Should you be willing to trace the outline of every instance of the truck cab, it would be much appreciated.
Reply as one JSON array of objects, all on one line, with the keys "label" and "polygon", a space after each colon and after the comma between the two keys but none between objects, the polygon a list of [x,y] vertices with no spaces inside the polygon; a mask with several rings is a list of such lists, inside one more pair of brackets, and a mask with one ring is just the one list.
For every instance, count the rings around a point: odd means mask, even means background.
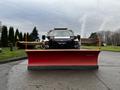
[{"label": "truck cab", "polygon": [[44,35],[43,34],[42,39],[44,43],[44,45],[43,45],[45,49],[79,49],[80,47],[80,35],[75,36],[73,31],[66,28],[54,28],[54,29],[49,31],[46,36]]}]

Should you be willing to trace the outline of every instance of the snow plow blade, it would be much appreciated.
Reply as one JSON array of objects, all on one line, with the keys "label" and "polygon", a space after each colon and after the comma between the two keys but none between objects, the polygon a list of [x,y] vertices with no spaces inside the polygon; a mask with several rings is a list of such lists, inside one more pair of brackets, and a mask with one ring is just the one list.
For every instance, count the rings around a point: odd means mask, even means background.
[{"label": "snow plow blade", "polygon": [[51,49],[53,50],[48,49],[50,50],[26,50],[26,52],[28,56],[28,70],[79,70],[83,69],[84,70],[94,69],[98,69],[98,56],[100,51],[98,50],[86,50],[70,49],[62,49],[64,50],[59,49],[55,50],[57,49]]}]

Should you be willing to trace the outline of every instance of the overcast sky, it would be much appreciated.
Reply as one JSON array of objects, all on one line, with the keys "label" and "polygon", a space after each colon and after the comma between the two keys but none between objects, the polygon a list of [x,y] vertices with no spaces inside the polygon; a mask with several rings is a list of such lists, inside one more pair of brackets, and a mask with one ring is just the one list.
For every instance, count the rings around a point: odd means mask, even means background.
[{"label": "overcast sky", "polygon": [[20,31],[27,32],[31,32],[34,26],[37,26],[37,28],[40,34],[44,34],[51,29],[52,29],[55,27],[66,27],[73,30],[78,34],[82,34],[82,36],[86,37],[92,32],[103,30],[118,30],[116,29],[120,28],[120,0],[0,0],[0,22],[1,20],[3,25],[12,26],[19,29]]}]

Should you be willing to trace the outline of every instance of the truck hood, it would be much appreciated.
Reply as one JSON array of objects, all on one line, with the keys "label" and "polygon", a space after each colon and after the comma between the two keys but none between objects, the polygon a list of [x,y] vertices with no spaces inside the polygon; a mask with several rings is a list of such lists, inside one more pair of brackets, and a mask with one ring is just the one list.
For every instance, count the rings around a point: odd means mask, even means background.
[{"label": "truck hood", "polygon": [[70,39],[70,37],[54,37],[54,39]]},{"label": "truck hood", "polygon": [[71,41],[71,38],[69,37],[54,37],[54,41]]}]

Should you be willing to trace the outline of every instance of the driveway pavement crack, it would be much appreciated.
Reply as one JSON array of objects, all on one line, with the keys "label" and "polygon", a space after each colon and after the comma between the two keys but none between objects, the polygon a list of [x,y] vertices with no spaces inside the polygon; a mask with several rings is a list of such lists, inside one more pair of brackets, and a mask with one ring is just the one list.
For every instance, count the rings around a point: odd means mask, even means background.
[{"label": "driveway pavement crack", "polygon": [[100,82],[108,89],[106,90],[113,90],[101,79],[100,78],[95,72],[95,75]]}]

